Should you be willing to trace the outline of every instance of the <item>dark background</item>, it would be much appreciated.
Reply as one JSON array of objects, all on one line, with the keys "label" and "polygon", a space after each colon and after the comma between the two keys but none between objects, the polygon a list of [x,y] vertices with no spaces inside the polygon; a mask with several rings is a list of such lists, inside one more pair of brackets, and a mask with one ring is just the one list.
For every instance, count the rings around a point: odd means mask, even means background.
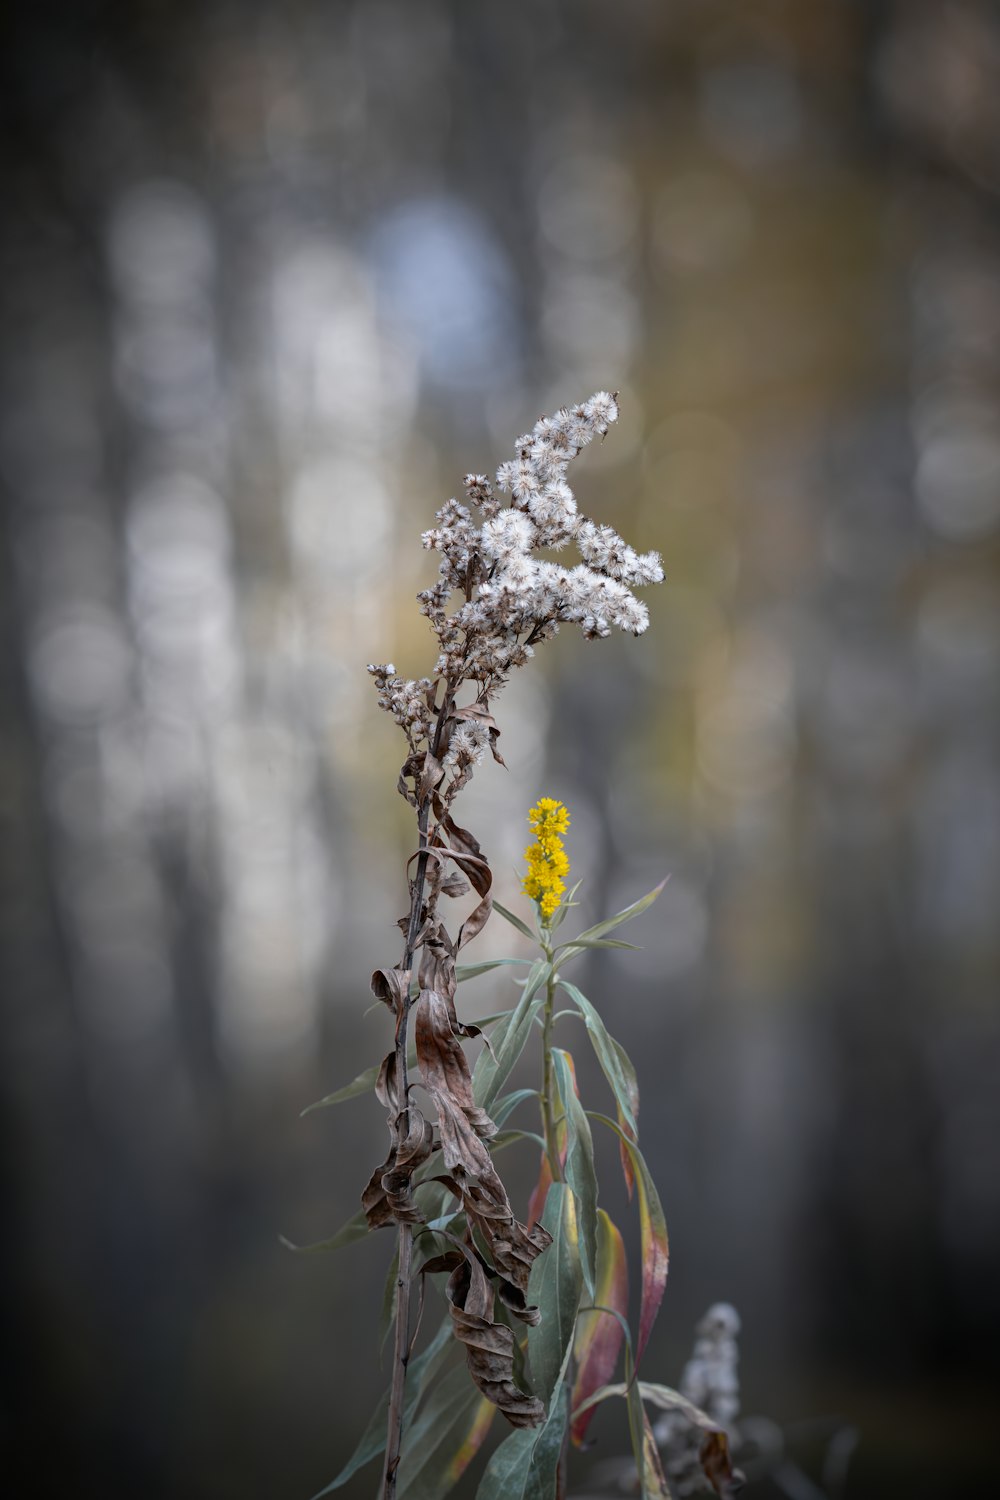
[{"label": "dark background", "polygon": [[[409,812],[393,790],[403,739],[376,707],[363,663],[388,659],[417,674],[434,660],[412,597],[434,574],[417,538],[466,470],[492,470],[538,413],[602,387],[621,390],[622,422],[571,473],[583,508],[665,558],[646,636],[588,644],[566,631],[500,700],[507,771],[485,767],[462,804],[513,904],[528,804],[549,793],[572,807],[570,853],[591,920],[672,875],[658,907],[627,935],[645,946],[578,975],[640,1067],[643,1137],[672,1229],[672,1273],[646,1373],[676,1382],[698,1315],[718,1297],[741,1309],[743,1404],[788,1426],[838,1416],[861,1430],[848,1496],[957,1496],[993,1472],[1000,1223],[998,1036],[1000,537],[1000,27],[992,4],[590,0],[32,4],[7,9],[0,66],[0,472],[4,501],[1,797],[4,839],[2,1063],[2,1466],[11,1495],[304,1500],[344,1462],[382,1386],[375,1331],[390,1237],[298,1260],[276,1238],[320,1239],[350,1215],[386,1138],[373,1098],[298,1120],[299,1108],[379,1058],[389,1043],[384,1014],[366,1015],[370,969],[397,959]],[[625,1448],[624,1426],[610,1410],[593,1423],[600,1456]],[[609,1157],[605,1200],[638,1242]],[[467,1000],[480,1013],[510,993],[484,979]],[[510,1155],[515,1198],[525,1203],[534,1164]],[[483,955],[512,946],[497,920],[478,942]],[[578,1046],[583,1090],[604,1097]],[[344,1494],[371,1493],[374,1469]]]}]

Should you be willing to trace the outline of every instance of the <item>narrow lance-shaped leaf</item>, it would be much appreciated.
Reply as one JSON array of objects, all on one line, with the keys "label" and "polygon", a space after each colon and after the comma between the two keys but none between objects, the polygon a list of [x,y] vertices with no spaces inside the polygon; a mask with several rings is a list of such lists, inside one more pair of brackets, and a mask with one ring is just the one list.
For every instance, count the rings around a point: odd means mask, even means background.
[{"label": "narrow lance-shaped leaf", "polygon": [[589,1122],[580,1102],[576,1086],[575,1070],[570,1053],[553,1047],[551,1054],[568,1133],[565,1172],[566,1178],[576,1197],[581,1265],[584,1283],[593,1301],[595,1282],[597,1228],[597,1186],[592,1137]]},{"label": "narrow lance-shaped leaf", "polygon": [[483,1442],[496,1410],[471,1382],[465,1369],[461,1367],[451,1372],[433,1388],[409,1432],[404,1428],[402,1456],[399,1467],[396,1493],[400,1500],[441,1500],[455,1484]]},{"label": "narrow lance-shaped leaf", "polygon": [[651,1425],[643,1405],[637,1381],[632,1380],[626,1392],[628,1408],[630,1434],[640,1487],[641,1500],[672,1500]]},{"label": "narrow lance-shaped leaf", "polygon": [[280,1235],[279,1242],[286,1248],[298,1254],[312,1254],[336,1250],[356,1241],[367,1237],[370,1232],[364,1211],[360,1210],[343,1225],[341,1229],[328,1239],[303,1245],[299,1245]]},{"label": "narrow lance-shaped leaf", "polygon": [[477,1103],[488,1112],[520,1056],[527,1041],[535,1017],[545,998],[539,993],[546,981],[550,971],[549,964],[540,960],[532,968],[517,1005],[506,1022],[499,1021],[492,1040],[492,1053],[484,1048],[477,1061],[474,1073],[474,1092]]},{"label": "narrow lance-shaped leaf", "polygon": [[529,958],[500,958],[474,963],[456,965],[455,972],[456,981],[460,983],[475,977],[499,967],[529,964],[533,961]]},{"label": "narrow lance-shaped leaf", "polygon": [[[304,1117],[313,1111],[331,1106],[373,1091],[382,1067],[381,1062],[359,1074],[351,1083],[309,1105],[300,1112],[300,1117]],[[416,1065],[416,1052],[411,1048],[408,1057],[408,1066],[412,1068]]]},{"label": "narrow lance-shaped leaf", "polygon": [[699,1452],[702,1468],[716,1494],[726,1500],[738,1490],[744,1481],[742,1474],[732,1466],[727,1432],[718,1422],[678,1392],[660,1384],[641,1382],[639,1387],[642,1399],[663,1410],[680,1412],[692,1425],[706,1433]]},{"label": "narrow lance-shaped leaf", "polygon": [[512,1092],[497,1099],[491,1112],[491,1116],[498,1129],[503,1125],[517,1106],[528,1099],[538,1099],[538,1094],[536,1090],[528,1088],[524,1088]]},{"label": "narrow lance-shaped leaf", "polygon": [[518,917],[494,898],[492,905],[492,909],[525,936],[534,944],[538,941],[535,935],[522,919]]},{"label": "narrow lance-shaped leaf", "polygon": [[[728,1435],[718,1422],[674,1389],[657,1384],[630,1380],[603,1386],[576,1408],[574,1415],[577,1419],[610,1397],[622,1397],[630,1402],[630,1418],[636,1402],[647,1402],[664,1410],[677,1412],[705,1433],[699,1456],[704,1471],[713,1489],[724,1500],[728,1500],[737,1493],[745,1481],[740,1471],[733,1468],[729,1452]],[[627,1373],[631,1374],[631,1366],[627,1363]]]},{"label": "narrow lance-shaped leaf", "polygon": [[[610,1038],[612,1049],[617,1057],[624,1077],[629,1098],[631,1102],[633,1119],[637,1122],[640,1102],[638,1083],[634,1067],[625,1049],[614,1038]],[[635,1184],[635,1175],[631,1158],[624,1141],[619,1140],[618,1146],[622,1169],[629,1199],[631,1202]],[[638,1131],[630,1126],[624,1112],[619,1104],[617,1108],[618,1122],[624,1134],[632,1140],[637,1140]]]},{"label": "narrow lance-shaped leaf", "polygon": [[661,1203],[647,1166],[640,1150],[613,1120],[596,1112],[591,1112],[592,1118],[598,1119],[615,1133],[626,1145],[637,1180],[640,1212],[642,1263],[642,1286],[639,1333],[635,1361],[639,1365],[663,1296],[668,1269],[669,1249],[666,1225]]},{"label": "narrow lance-shaped leaf", "polygon": [[665,877],[656,887],[644,896],[612,916],[590,927],[570,941],[575,943],[602,938],[617,927],[641,915],[657,898],[662,891],[669,877]]},{"label": "narrow lance-shaped leaf", "polygon": [[[539,1175],[529,1201],[527,1219],[529,1225],[541,1220],[545,1207],[548,1191],[554,1180],[548,1153],[543,1144],[539,1162]],[[567,1150],[567,1124],[564,1116],[556,1123],[556,1147],[561,1171],[565,1169]]]},{"label": "narrow lance-shaped leaf", "polygon": [[538,1145],[544,1150],[545,1143],[543,1137],[537,1132],[521,1129],[511,1129],[499,1132],[491,1141],[491,1151],[493,1155],[507,1146],[522,1140],[532,1141]]},{"label": "narrow lance-shaped leaf", "polygon": [[555,1493],[558,1467],[563,1447],[569,1408],[565,1384],[561,1380],[552,1397],[547,1421],[538,1432],[521,1431],[511,1434],[492,1455],[477,1491],[477,1500],[550,1500]]},{"label": "narrow lance-shaped leaf", "polygon": [[608,1032],[600,1015],[592,1003],[574,984],[560,978],[559,984],[581,1013],[597,1059],[613,1092],[617,1104],[634,1137],[637,1130],[634,1108],[637,1096],[634,1070],[629,1062],[627,1070],[623,1064],[622,1052]]},{"label": "narrow lance-shaped leaf", "polygon": [[548,1400],[554,1390],[572,1341],[582,1285],[575,1197],[565,1183],[553,1183],[549,1189],[542,1225],[553,1238],[549,1248],[533,1265],[528,1287],[528,1301],[538,1306],[541,1316],[539,1323],[528,1332],[528,1354],[533,1389],[544,1400]]},{"label": "narrow lance-shaped leaf", "polygon": [[561,964],[583,952],[594,950],[611,949],[641,951],[641,946],[614,939],[587,939],[581,938],[569,940],[555,952],[556,961]]},{"label": "narrow lance-shaped leaf", "polygon": [[550,923],[551,930],[555,931],[562,923],[570,910],[577,904],[574,899],[583,881],[578,880],[562,899]]},{"label": "narrow lance-shaped leaf", "polygon": [[[572,1399],[573,1412],[595,1391],[610,1381],[614,1373],[624,1337],[623,1321],[628,1314],[628,1278],[626,1252],[621,1234],[605,1211],[598,1209],[597,1262],[594,1301],[597,1306],[613,1311],[581,1312],[578,1318],[574,1343],[574,1355],[577,1370]],[[593,1412],[592,1408],[573,1417],[572,1438],[575,1445],[581,1448]]]},{"label": "narrow lance-shaped leaf", "polygon": [[[425,1389],[432,1386],[453,1345],[450,1317],[446,1317],[431,1342],[423,1352],[409,1363],[404,1402],[404,1424],[408,1423]],[[384,1452],[389,1398],[389,1392],[385,1390],[353,1454],[339,1474],[312,1499],[317,1500],[342,1486],[363,1466]]]}]

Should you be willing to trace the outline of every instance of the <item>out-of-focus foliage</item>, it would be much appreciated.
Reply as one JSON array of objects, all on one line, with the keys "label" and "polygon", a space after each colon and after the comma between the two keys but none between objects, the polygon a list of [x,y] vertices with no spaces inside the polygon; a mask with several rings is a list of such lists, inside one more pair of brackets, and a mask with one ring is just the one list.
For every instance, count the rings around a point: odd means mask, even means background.
[{"label": "out-of-focus foliage", "polygon": [[[395,794],[396,736],[374,707],[364,661],[392,659],[419,676],[431,650],[412,599],[434,572],[412,541],[465,473],[496,461],[540,409],[603,387],[622,392],[615,438],[579,461],[577,496],[668,569],[642,641],[591,646],[566,633],[504,701],[504,759],[469,790],[469,817],[498,873],[520,858],[519,809],[546,788],[574,806],[575,848],[595,917],[672,872],[641,953],[585,955],[587,991],[641,1068],[644,1149],[672,1226],[671,1286],[645,1362],[678,1369],[694,1317],[721,1296],[742,1308],[744,1405],[789,1419],[838,1412],[862,1429],[852,1493],[938,1495],[983,1479],[998,1325],[1000,878],[1000,574],[998,17],[986,0],[784,3],[371,0],[179,7],[83,1],[9,8],[2,28],[0,461],[5,513],[2,1061],[6,1468],[25,1500],[69,1487],[200,1500],[311,1494],[351,1453],[383,1381],[375,1363],[344,1358],[370,1331],[389,1256],[289,1257],[276,1235],[319,1240],[356,1210],[357,1162],[378,1159],[382,1111],[363,1099],[298,1120],[299,1111],[383,1054],[384,1016],[363,1016],[371,967],[392,960],[410,812]],[[510,1003],[509,969],[461,987],[476,1012]],[[616,1453],[628,1442],[602,1406],[588,1434]]]}]

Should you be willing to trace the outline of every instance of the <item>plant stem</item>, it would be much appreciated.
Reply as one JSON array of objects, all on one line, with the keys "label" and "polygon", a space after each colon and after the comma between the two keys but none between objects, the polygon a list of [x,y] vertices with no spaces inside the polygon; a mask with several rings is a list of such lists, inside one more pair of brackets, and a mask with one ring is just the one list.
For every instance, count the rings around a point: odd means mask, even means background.
[{"label": "plant stem", "polygon": [[551,971],[552,949],[549,942],[543,941],[543,950],[550,966],[550,972],[546,988],[546,998],[543,1014],[543,1076],[541,1096],[541,1108],[543,1131],[549,1168],[553,1181],[561,1181],[563,1176],[559,1150],[553,1104],[553,1073],[551,1057],[551,1036],[554,1016],[555,976]]},{"label": "plant stem", "polygon": [[[412,1281],[412,1230],[410,1224],[398,1223],[398,1267],[393,1360],[381,1500],[395,1500],[397,1472],[400,1458],[406,1369],[409,1356],[409,1330]],[[428,858],[427,852],[431,797],[429,793],[418,806],[418,860],[412,891],[403,968],[408,973],[412,968],[420,926]],[[404,1136],[408,1125],[408,1072],[407,1057],[410,996],[408,982],[397,1019],[395,1039],[395,1057],[400,1113],[397,1122],[397,1134],[401,1123]],[[448,682],[433,734],[430,753],[436,757],[440,748],[445,724],[453,706],[455,688]]]},{"label": "plant stem", "polygon": [[[544,1136],[551,1175],[554,1182],[562,1182],[563,1176],[553,1104],[553,1072],[551,1056],[551,1036],[554,1019],[554,1008],[556,976],[552,969],[553,951],[550,942],[543,942],[543,950],[551,968],[546,989],[546,1001],[543,1013],[543,1079],[541,1103]],[[564,1500],[566,1489],[566,1477],[568,1457],[569,1431],[568,1425],[564,1436],[556,1473],[556,1500]],[[572,1391],[575,1375],[575,1363],[571,1354],[567,1367],[565,1380]]]}]

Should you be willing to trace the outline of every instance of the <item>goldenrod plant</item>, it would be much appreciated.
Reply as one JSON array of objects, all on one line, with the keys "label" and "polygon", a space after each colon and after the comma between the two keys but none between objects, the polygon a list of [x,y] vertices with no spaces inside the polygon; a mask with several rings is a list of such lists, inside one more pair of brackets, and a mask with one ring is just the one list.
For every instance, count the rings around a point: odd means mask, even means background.
[{"label": "goldenrod plant", "polygon": [[[422,543],[440,556],[439,580],[417,596],[438,643],[432,674],[407,680],[390,663],[369,666],[380,701],[408,740],[397,788],[416,813],[416,847],[407,864],[409,908],[399,921],[404,940],[401,960],[374,972],[371,991],[390,1010],[394,1043],[380,1064],[310,1108],[329,1106],[372,1090],[388,1113],[389,1149],[362,1192],[362,1210],[331,1239],[309,1249],[334,1249],[386,1227],[398,1237],[386,1290],[394,1337],[389,1387],[348,1465],[320,1494],[335,1491],[363,1465],[382,1456],[381,1500],[441,1500],[483,1445],[498,1410],[512,1430],[492,1453],[479,1485],[479,1500],[563,1496],[568,1449],[582,1442],[595,1405],[619,1393],[627,1403],[639,1487],[644,1497],[668,1494],[637,1374],[668,1275],[664,1213],[638,1143],[638,1087],[634,1067],[594,1006],[569,978],[573,960],[594,949],[626,946],[608,934],[649,908],[663,886],[572,938],[556,941],[576,894],[566,891],[568,810],[545,796],[532,808],[524,888],[532,924],[494,900],[492,871],[476,837],[454,819],[454,801],[488,753],[502,765],[493,703],[509,678],[563,623],[577,624],[588,639],[645,631],[649,612],[631,590],[664,578],[658,555],[636,553],[613,529],[580,515],[565,476],[569,461],[618,418],[617,396],[603,392],[539,420],[496,474],[498,494],[484,474],[465,477],[468,505],[449,499]],[[627,1271],[623,1236],[599,1204],[591,1125],[615,1136],[629,1193],[638,1199],[642,1255],[639,1324],[634,1340],[627,1321]],[[461,1020],[456,1002],[458,984],[499,966],[524,967],[515,1003],[477,1026]],[[611,1089],[612,1113],[586,1110],[578,1095],[573,1055],[553,1037],[570,1016],[582,1027]],[[495,1161],[500,1148],[524,1140],[540,1149],[539,1180],[523,1221],[516,1216]],[[460,954],[496,913],[537,945],[538,955],[459,963]],[[724,1429],[691,1406],[704,1430],[705,1471],[720,1494],[733,1482]],[[415,1287],[423,1310],[427,1285],[442,1278],[448,1314],[417,1352],[422,1318],[411,1309]],[[542,1041],[539,1087],[508,1088],[512,1070],[534,1037]],[[473,904],[452,934],[444,922],[441,904],[473,896]],[[571,545],[581,560],[568,568],[539,555]],[[531,1100],[539,1107],[541,1132],[517,1126]],[[483,1044],[472,1069],[464,1045],[479,1037]],[[624,1380],[612,1383],[621,1358]]]}]

